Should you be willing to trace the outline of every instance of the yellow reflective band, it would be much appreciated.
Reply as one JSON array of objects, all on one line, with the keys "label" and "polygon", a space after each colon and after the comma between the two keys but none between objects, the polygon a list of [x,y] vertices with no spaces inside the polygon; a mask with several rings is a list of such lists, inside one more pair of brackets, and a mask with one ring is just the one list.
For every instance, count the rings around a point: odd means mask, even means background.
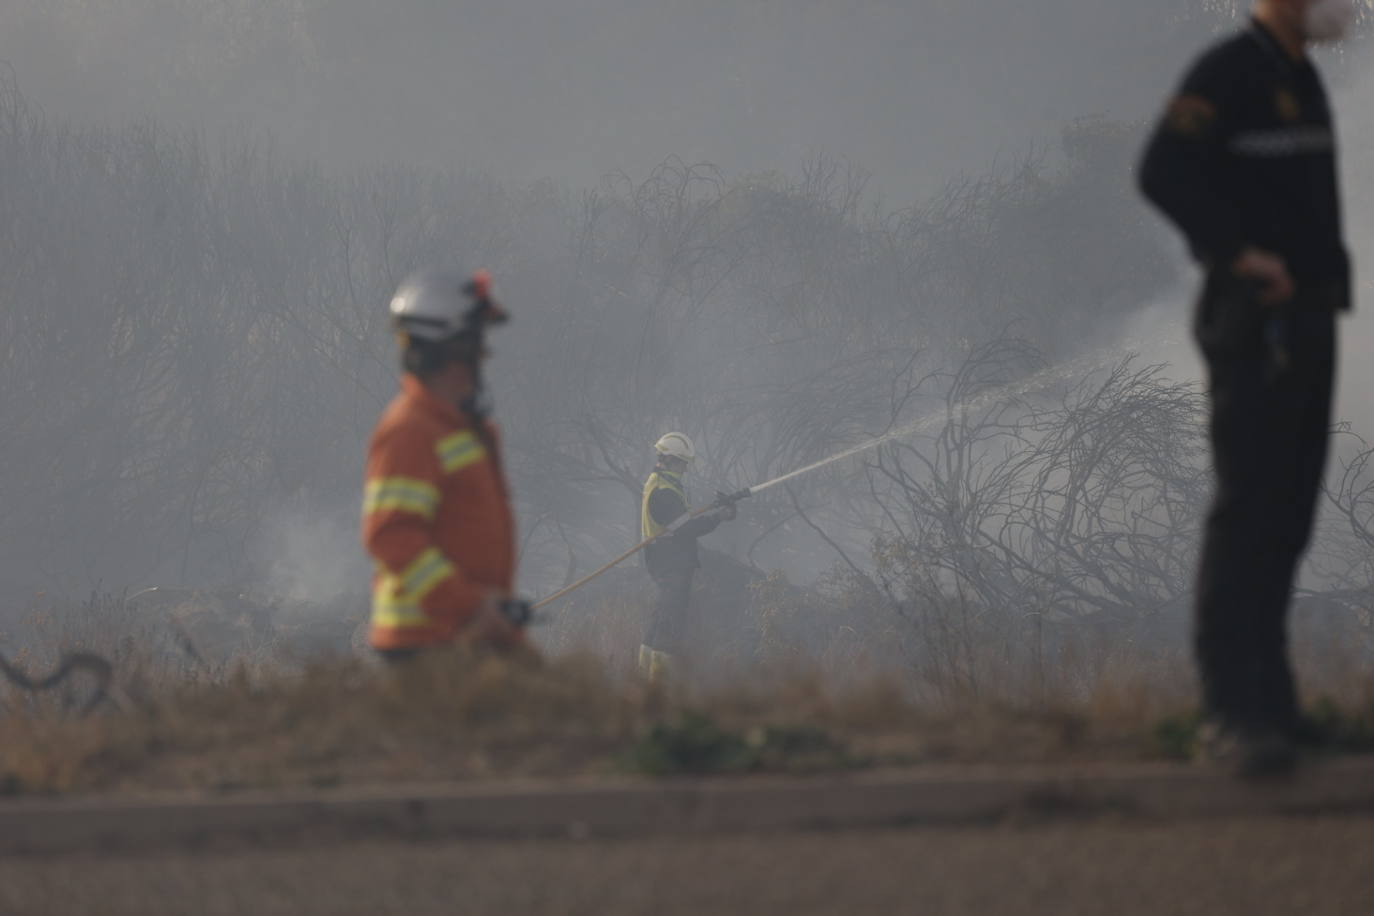
[{"label": "yellow reflective band", "polygon": [[371,622],[374,626],[396,628],[429,626],[432,622],[420,605],[424,598],[455,572],[454,567],[436,548],[430,548],[424,552],[398,576],[379,571],[374,590]]},{"label": "yellow reflective band", "polygon": [[429,618],[417,604],[408,599],[398,598],[396,594],[399,584],[395,577],[381,576],[378,581],[373,597],[373,607],[371,619],[372,626],[392,628],[421,627],[428,626],[431,622]]},{"label": "yellow reflective band", "polygon": [[364,489],[363,516],[382,511],[401,511],[413,513],[430,520],[434,515],[440,498],[438,489],[425,481],[403,477],[392,477],[369,481]]},{"label": "yellow reflective band", "polygon": [[663,489],[670,490],[678,495],[686,506],[687,502],[686,495],[679,480],[671,475],[661,471],[654,471],[647,480],[643,490],[641,506],[641,536],[645,539],[656,537],[664,531],[665,527],[654,520],[649,509],[651,496],[658,490]]},{"label": "yellow reflective band", "polygon": [[400,574],[400,588],[407,600],[417,604],[436,587],[455,572],[453,566],[440,552],[437,548],[428,548]]},{"label": "yellow reflective band", "polygon": [[452,473],[472,465],[486,456],[486,450],[472,431],[462,431],[444,438],[437,443],[436,450],[441,466],[446,473]]}]

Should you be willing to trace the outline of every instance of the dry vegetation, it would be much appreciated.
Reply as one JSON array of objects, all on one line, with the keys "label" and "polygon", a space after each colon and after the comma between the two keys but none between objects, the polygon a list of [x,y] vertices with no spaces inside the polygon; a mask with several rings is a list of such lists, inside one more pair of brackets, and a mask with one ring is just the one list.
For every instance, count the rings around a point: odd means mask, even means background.
[{"label": "dry vegetation", "polygon": [[[403,670],[384,667],[365,657],[331,656],[292,662],[291,634],[280,633],[261,646],[211,664],[186,627],[181,637],[150,653],[158,618],[110,598],[47,614],[68,645],[119,647],[117,688],[92,716],[71,713],[89,686],[75,680],[61,691],[36,697],[13,689],[0,692],[0,791],[9,794],[229,790],[533,777],[589,777],[636,774],[798,772],[906,765],[1143,759],[1180,754],[1190,741],[1191,673],[1180,654],[1066,639],[1048,656],[1002,643],[980,660],[976,682],[951,658],[937,676],[923,667],[892,668],[881,678],[844,646],[805,655],[776,629],[759,643],[753,670],[699,676],[665,689],[648,689],[628,674],[628,659],[609,663],[585,653],[559,654],[542,663],[459,651],[441,652]],[[1306,640],[1303,654],[1322,653],[1315,689],[1338,691],[1345,705],[1319,704],[1317,711],[1348,748],[1369,746],[1366,711],[1374,707],[1353,667],[1334,666],[1331,646]],[[601,640],[604,648],[637,639],[633,591],[574,635],[557,635],[558,623],[539,638],[546,644]],[[763,579],[750,591],[757,615],[794,629],[809,612],[804,603],[773,607],[780,584]],[[53,643],[38,642],[26,661],[31,667],[52,656]],[[109,628],[142,619],[139,636]],[[790,589],[793,603],[808,595]]]},{"label": "dry vegetation", "polygon": [[890,683],[833,692],[816,676],[768,679],[766,685],[687,693],[661,692],[610,677],[602,665],[583,656],[539,665],[454,652],[397,673],[355,661],[313,662],[297,673],[253,675],[238,667],[223,682],[170,685],[84,719],[65,718],[55,706],[13,701],[0,726],[0,785],[8,794],[248,788],[627,773],[790,771],[954,761],[1001,762],[1149,754],[1149,726],[1159,711],[1158,699],[1143,692],[1104,698],[1106,705],[991,702],[930,706],[914,702]]}]

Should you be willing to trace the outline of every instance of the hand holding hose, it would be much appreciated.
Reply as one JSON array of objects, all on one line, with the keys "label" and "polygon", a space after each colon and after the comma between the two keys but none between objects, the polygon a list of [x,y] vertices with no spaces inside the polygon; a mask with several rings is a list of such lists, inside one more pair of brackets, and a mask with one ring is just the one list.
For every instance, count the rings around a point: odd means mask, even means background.
[{"label": "hand holding hose", "polygon": [[717,491],[716,498],[714,505],[722,521],[731,521],[737,517],[737,503],[751,495],[750,490],[746,488],[731,494],[723,491]]},{"label": "hand holding hose", "polygon": [[501,650],[514,650],[528,647],[522,631],[539,620],[530,602],[492,589],[483,597],[474,613],[464,624],[459,633],[459,641],[475,645],[489,645]]},{"label": "hand holding hose", "polygon": [[500,607],[501,615],[514,627],[523,629],[538,621],[531,602],[525,599],[511,597],[501,602]]}]

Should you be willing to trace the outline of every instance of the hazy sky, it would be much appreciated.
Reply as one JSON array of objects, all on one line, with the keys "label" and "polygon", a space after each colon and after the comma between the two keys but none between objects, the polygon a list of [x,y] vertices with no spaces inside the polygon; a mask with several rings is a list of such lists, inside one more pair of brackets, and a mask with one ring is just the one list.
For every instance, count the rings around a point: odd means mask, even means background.
[{"label": "hazy sky", "polygon": [[[1205,0],[848,0],[509,0],[482,4],[460,0],[0,0],[0,60],[10,66],[25,96],[56,120],[124,126],[133,117],[155,116],[170,129],[271,133],[285,152],[341,169],[363,164],[473,167],[517,183],[550,177],[583,186],[618,168],[640,177],[666,156],[713,161],[733,177],[761,170],[794,171],[816,153],[845,158],[871,172],[887,207],[902,206],[961,173],[978,174],[1035,146],[1052,149],[1064,124],[1086,114],[1133,121],[1152,116],[1187,58],[1212,37],[1181,25],[1169,10],[1197,9]],[[1374,73],[1343,82],[1336,93],[1344,127],[1353,248],[1360,263],[1374,241],[1374,187],[1360,152],[1374,142]],[[1175,362],[1181,376],[1197,373],[1185,319],[1193,287],[1178,245],[1178,285],[1128,331],[1123,344]],[[1374,345],[1374,309],[1366,282],[1363,309],[1347,327],[1342,413],[1374,435],[1367,350]],[[308,517],[282,535],[314,548],[307,567],[338,576],[320,557],[353,556],[355,493],[350,485],[337,529]],[[59,214],[63,227],[84,228],[90,212],[81,207]]]},{"label": "hazy sky", "polygon": [[1179,32],[1166,10],[1190,4],[1052,0],[1027,5],[1001,0],[652,0],[509,0],[499,3],[422,0],[6,0],[0,6],[0,58],[15,67],[23,90],[52,114],[81,119],[153,114],[173,123],[271,129],[283,149],[336,165],[379,163],[474,166],[520,182],[548,176],[584,185],[617,168],[641,174],[668,155],[715,162],[734,175],[770,169],[789,171],[817,152],[844,158],[874,174],[874,186],[900,202],[962,171],[976,173],[1037,143],[1052,145],[1062,124],[1085,113],[1132,119],[1149,114],[1182,62],[1207,36]]}]

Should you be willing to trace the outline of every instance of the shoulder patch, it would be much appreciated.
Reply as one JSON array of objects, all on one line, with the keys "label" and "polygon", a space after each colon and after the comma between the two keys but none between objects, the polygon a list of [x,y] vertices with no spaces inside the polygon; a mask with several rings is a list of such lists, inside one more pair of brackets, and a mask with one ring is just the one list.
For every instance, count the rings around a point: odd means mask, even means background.
[{"label": "shoulder patch", "polygon": [[1197,137],[1203,136],[1211,129],[1216,117],[1216,107],[1208,100],[1198,95],[1182,95],[1177,97],[1170,103],[1165,116],[1165,125],[1170,132],[1184,136]]},{"label": "shoulder patch", "polygon": [[1285,88],[1277,91],[1275,102],[1277,114],[1282,121],[1289,122],[1297,121],[1301,116],[1301,108],[1297,97],[1292,91]]}]

